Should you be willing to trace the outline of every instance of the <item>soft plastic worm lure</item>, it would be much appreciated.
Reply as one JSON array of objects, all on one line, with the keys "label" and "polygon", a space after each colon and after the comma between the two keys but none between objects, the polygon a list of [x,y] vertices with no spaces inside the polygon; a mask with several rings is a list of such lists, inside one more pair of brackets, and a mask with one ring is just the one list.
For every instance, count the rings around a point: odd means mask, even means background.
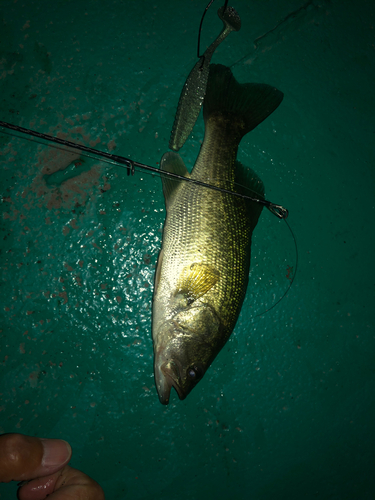
[{"label": "soft plastic worm lure", "polygon": [[[170,149],[177,151],[182,147],[190,134],[195,124],[200,112],[206,92],[206,88],[208,79],[210,62],[213,54],[218,45],[233,31],[238,31],[241,27],[241,21],[239,16],[233,7],[226,7],[226,2],[224,6],[218,9],[218,17],[223,21],[223,28],[220,34],[216,39],[206,50],[197,62],[191,71],[183,87],[180,97],[169,143]],[[199,30],[198,43],[198,58],[199,56],[199,45],[201,28],[204,16],[212,1],[211,1],[203,14]]]}]

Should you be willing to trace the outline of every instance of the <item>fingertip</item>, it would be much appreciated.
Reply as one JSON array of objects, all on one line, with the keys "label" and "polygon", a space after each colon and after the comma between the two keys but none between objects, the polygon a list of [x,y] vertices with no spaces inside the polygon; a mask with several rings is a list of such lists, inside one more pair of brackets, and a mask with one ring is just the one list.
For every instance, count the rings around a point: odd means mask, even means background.
[{"label": "fingertip", "polygon": [[65,440],[57,439],[46,439],[42,438],[41,440],[43,448],[43,456],[41,464],[44,470],[47,474],[53,471],[56,471],[56,467],[61,468],[67,464],[71,458],[72,452],[71,446]]},{"label": "fingertip", "polygon": [[63,468],[70,460],[72,453],[71,447],[66,441],[58,439],[43,439],[19,434],[5,434],[0,436],[0,481],[3,482],[28,480],[51,474]]},{"label": "fingertip", "polygon": [[25,480],[33,478],[28,475],[39,465],[43,455],[43,448],[40,439],[16,433],[3,434],[0,438],[1,443],[0,448],[0,482],[8,482],[12,480]]}]

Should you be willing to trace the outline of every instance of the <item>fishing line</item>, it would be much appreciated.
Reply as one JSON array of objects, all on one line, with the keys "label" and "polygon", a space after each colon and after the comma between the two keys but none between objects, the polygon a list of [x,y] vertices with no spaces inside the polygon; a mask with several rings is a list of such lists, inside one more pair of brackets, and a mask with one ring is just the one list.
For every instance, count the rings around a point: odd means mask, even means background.
[{"label": "fishing line", "polygon": [[[0,126],[32,137],[20,137],[13,133],[4,130],[0,133],[11,136],[38,143],[44,146],[51,147],[73,154],[77,154],[77,151],[69,151],[67,147],[80,151],[82,156],[92,158],[115,166],[119,166],[127,169],[128,175],[134,175],[136,166],[149,172],[174,178],[179,180],[191,182],[197,185],[239,197],[265,205],[271,212],[279,218],[284,220],[290,232],[294,242],[296,256],[294,273],[288,287],[282,296],[270,307],[254,317],[259,317],[271,310],[282,301],[289,291],[294,281],[297,272],[298,264],[298,251],[296,239],[293,231],[286,219],[288,215],[288,210],[281,206],[272,203],[266,200],[259,199],[221,188],[199,181],[172,173],[168,172],[164,172],[157,168],[146,165],[120,156],[107,153],[82,145],[15,125],[0,121]],[[37,139],[42,139],[53,144],[47,144]],[[246,188],[256,195],[260,195],[253,190]],[[66,147],[60,147],[55,144],[59,144]]]},{"label": "fishing line", "polygon": [[[246,195],[205,183],[201,181],[176,174],[171,172],[163,171],[158,168],[154,167],[117,155],[100,151],[90,147],[82,145],[53,136],[15,125],[0,121],[0,126],[7,129],[13,130],[17,132],[50,142],[59,144],[72,149],[82,151],[86,153],[84,156],[92,157],[98,159],[97,157],[106,162],[128,169],[128,175],[135,173],[135,167],[164,176],[173,178],[181,181],[190,182],[196,185],[238,197],[263,205],[272,213],[281,219],[286,219],[289,214],[288,210],[282,206],[278,205],[266,200],[254,198]],[[17,135],[2,131],[2,133],[20,138]],[[44,145],[42,141],[34,141]],[[63,148],[58,148],[70,152],[72,152]]]},{"label": "fishing line", "polygon": [[[208,10],[212,4],[214,0],[210,0],[209,4],[206,7],[203,13],[200,24],[198,34],[197,56],[199,60],[202,56],[200,54],[200,41],[202,26],[205,15]],[[225,2],[223,8],[223,12],[225,11],[228,3],[228,0],[225,0]]]},{"label": "fishing line", "polygon": [[298,267],[298,251],[297,242],[293,231],[290,225],[286,219],[283,220],[286,224],[290,232],[294,242],[295,250],[295,268],[293,274],[292,279],[291,279],[288,287],[284,293],[271,307],[256,315],[255,314],[255,318],[261,316],[266,313],[273,309],[275,307],[282,301],[289,291],[295,279]]},{"label": "fishing line", "polygon": [[[283,295],[269,308],[258,314],[253,317],[255,318],[261,316],[271,310],[275,307],[282,301],[289,291],[292,286],[296,276],[298,267],[298,248],[296,238],[294,233],[290,225],[284,217],[283,221],[284,220],[289,230],[293,240],[295,249],[295,262],[293,275],[287,288]],[[260,196],[260,194],[250,188],[241,185],[241,188],[252,192],[255,196]],[[239,184],[235,183],[235,184],[240,186]]]}]

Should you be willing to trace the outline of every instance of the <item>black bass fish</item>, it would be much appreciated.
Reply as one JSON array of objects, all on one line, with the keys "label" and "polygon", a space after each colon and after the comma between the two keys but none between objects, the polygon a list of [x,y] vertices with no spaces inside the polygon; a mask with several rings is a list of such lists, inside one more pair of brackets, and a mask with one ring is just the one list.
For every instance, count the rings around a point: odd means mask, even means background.
[{"label": "black bass fish", "polygon": [[220,34],[212,44],[207,49],[191,71],[182,89],[173,126],[169,143],[170,149],[177,151],[182,147],[190,134],[197,120],[205,96],[211,58],[218,45],[233,31],[238,31],[241,27],[241,21],[239,16],[233,7],[220,7],[217,14],[223,23],[223,28]]},{"label": "black bass fish", "polygon": [[[154,370],[156,386],[161,404],[168,404],[172,387],[174,387],[180,399],[184,399],[202,377],[233,331],[246,293],[250,264],[251,238],[262,209],[261,205],[223,192],[219,192],[164,176],[162,180],[167,213],[164,227],[162,244],[155,275],[152,330],[154,347]],[[203,108],[205,127],[204,142],[190,175],[178,153],[169,152],[164,155],[161,162],[161,170],[189,177],[229,190],[241,192],[241,186],[256,193],[258,198],[264,198],[264,184],[251,169],[246,169],[236,161],[237,150],[242,137],[257,126],[277,108],[283,99],[283,93],[271,86],[263,84],[239,84],[233,76],[230,69],[222,65],[211,65]]]}]

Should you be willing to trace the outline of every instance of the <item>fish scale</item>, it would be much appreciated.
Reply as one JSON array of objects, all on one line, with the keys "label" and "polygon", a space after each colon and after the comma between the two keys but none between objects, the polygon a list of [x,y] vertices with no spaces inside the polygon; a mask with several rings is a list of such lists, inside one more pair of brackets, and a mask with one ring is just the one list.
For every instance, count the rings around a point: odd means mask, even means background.
[{"label": "fish scale", "polygon": [[[165,293],[166,299],[171,289],[178,288],[178,280],[184,268],[194,263],[203,263],[211,265],[220,273],[221,279],[201,300],[213,301],[223,319],[227,316],[225,309],[227,305],[227,295],[232,296],[233,291],[242,290],[245,283],[244,275],[248,275],[248,265],[244,268],[242,263],[247,263],[250,257],[250,225],[243,202],[236,204],[234,198],[225,194],[210,196],[201,189],[191,189],[186,183],[181,190],[181,202],[172,208],[169,214],[169,219],[165,226],[165,239],[163,245],[167,249],[163,258],[169,261],[169,265],[163,267],[161,277],[160,294]],[[230,321],[225,320],[226,325],[230,328]],[[233,269],[233,273],[228,273],[228,269]],[[227,249],[224,253],[223,248]]]},{"label": "fish scale", "polygon": [[[167,213],[163,233],[162,247],[156,268],[153,304],[153,315],[154,369],[156,385],[161,403],[165,404],[169,402],[171,388],[175,389],[180,399],[184,399],[202,377],[233,331],[246,293],[250,265],[251,237],[262,209],[262,205],[221,192],[206,189],[187,182],[176,181],[165,176],[162,179]],[[254,172],[241,166],[236,160],[238,146],[242,137],[267,117],[281,102],[283,94],[273,87],[262,84],[238,84],[228,67],[211,64],[203,110],[205,125],[205,137],[191,175],[187,170],[181,158],[174,152],[165,153],[161,161],[161,171],[177,173],[191,179],[208,182],[217,187],[229,190],[249,189],[261,198],[265,195],[263,184]]]}]

